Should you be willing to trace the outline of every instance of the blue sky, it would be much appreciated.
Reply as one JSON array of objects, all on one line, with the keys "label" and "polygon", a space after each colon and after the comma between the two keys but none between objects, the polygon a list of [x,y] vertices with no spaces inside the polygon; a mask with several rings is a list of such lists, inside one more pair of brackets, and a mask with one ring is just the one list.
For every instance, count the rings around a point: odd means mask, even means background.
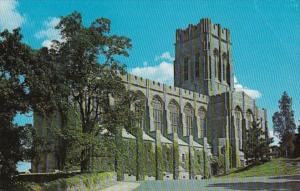
[{"label": "blue sky", "polygon": [[[87,25],[96,18],[103,17],[109,18],[112,22],[112,34],[124,35],[132,39],[133,47],[129,52],[130,56],[122,60],[128,67],[129,71],[142,76],[167,83],[172,84],[173,75],[172,62],[174,55],[175,32],[177,28],[184,28],[189,24],[197,24],[201,18],[208,17],[215,23],[219,23],[223,26],[230,29],[233,47],[234,71],[237,80],[236,87],[247,92],[256,98],[259,106],[268,109],[270,129],[272,126],[271,117],[278,107],[278,101],[283,91],[287,91],[293,99],[296,122],[300,117],[300,65],[299,61],[300,31],[299,0],[258,0],[254,1],[250,0],[238,1],[234,0],[186,1],[142,1],[116,1],[112,0],[106,1],[74,1],[60,0],[44,1],[22,0],[17,2],[1,0],[0,5],[0,30],[7,28],[11,29],[17,26],[21,27],[25,42],[38,49],[43,45],[48,46],[51,40],[61,36],[52,28],[59,20],[59,16],[64,16],[76,10],[81,13]],[[16,121],[21,124],[32,122],[31,118],[18,117]]]}]

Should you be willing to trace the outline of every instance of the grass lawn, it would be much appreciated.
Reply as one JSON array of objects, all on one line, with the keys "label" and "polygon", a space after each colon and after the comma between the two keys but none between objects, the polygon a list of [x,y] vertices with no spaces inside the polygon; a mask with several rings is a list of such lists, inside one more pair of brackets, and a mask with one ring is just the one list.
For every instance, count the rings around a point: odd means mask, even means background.
[{"label": "grass lawn", "polygon": [[245,177],[262,176],[274,176],[287,175],[291,175],[300,174],[300,158],[291,159],[281,158],[277,158],[263,164],[256,166],[248,168],[242,169],[237,170],[228,175],[219,177],[222,178],[226,178],[237,177],[241,178]]}]

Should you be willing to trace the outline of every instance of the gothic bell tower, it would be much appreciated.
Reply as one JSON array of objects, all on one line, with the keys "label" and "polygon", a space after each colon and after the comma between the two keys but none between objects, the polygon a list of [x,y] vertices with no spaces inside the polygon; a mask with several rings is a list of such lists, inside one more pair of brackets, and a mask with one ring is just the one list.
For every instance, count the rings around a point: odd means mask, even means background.
[{"label": "gothic bell tower", "polygon": [[174,85],[176,86],[210,96],[233,90],[233,71],[231,49],[230,32],[228,29],[222,28],[220,24],[213,24],[210,19],[205,18],[200,20],[200,22],[196,25],[191,24],[185,29],[177,29],[176,32],[175,55],[174,68]]}]

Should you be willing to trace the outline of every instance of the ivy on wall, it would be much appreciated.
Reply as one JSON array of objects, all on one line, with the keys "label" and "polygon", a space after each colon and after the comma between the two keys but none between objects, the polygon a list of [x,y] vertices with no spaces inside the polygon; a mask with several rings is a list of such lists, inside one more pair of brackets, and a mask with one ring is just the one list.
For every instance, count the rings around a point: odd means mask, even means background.
[{"label": "ivy on wall", "polygon": [[172,145],[166,144],[162,144],[163,161],[164,166],[163,168],[165,172],[169,173],[173,173],[173,150]]},{"label": "ivy on wall", "polygon": [[176,138],[173,143],[173,177],[174,179],[178,179],[179,175],[179,150],[178,141]]},{"label": "ivy on wall", "polygon": [[156,179],[159,180],[163,180],[163,175],[164,167],[163,163],[162,148],[161,144],[156,144],[156,160],[155,158],[156,164]]},{"label": "ivy on wall", "polygon": [[154,146],[153,148],[152,142],[148,141],[144,141],[144,173],[146,175],[155,177],[156,173],[156,168],[155,153]]},{"label": "ivy on wall", "polygon": [[204,168],[203,170],[204,166],[203,155],[203,151],[201,150],[194,149],[194,171],[195,175],[202,175],[203,177],[204,173]]}]

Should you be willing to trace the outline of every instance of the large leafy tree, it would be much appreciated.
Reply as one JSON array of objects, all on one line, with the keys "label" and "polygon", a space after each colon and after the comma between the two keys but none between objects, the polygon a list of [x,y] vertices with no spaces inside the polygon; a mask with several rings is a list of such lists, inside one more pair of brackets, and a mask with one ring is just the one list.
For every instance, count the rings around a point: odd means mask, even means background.
[{"label": "large leafy tree", "polygon": [[52,48],[56,63],[61,66],[64,72],[65,82],[63,86],[68,94],[68,102],[72,107],[77,109],[80,121],[82,136],[79,140],[81,153],[80,158],[81,171],[86,172],[91,170],[91,163],[92,155],[97,145],[97,141],[102,130],[106,129],[115,135],[119,135],[122,128],[125,127],[130,131],[130,127],[134,127],[134,125],[129,125],[137,115],[131,108],[132,104],[138,104],[137,94],[126,90],[125,84],[122,82],[121,75],[125,73],[125,66],[114,57],[119,56],[128,56],[127,50],[132,47],[130,39],[122,36],[110,35],[110,20],[103,18],[96,19],[89,27],[84,26],[81,15],[77,11],[71,14],[62,18],[56,28],[61,31],[62,41],[54,41]]},{"label": "large leafy tree", "polygon": [[[40,61],[41,57],[38,55],[43,51],[34,51],[27,45],[22,42],[22,36],[19,29],[16,29],[11,32],[5,30],[0,33],[0,138],[1,142],[0,147],[0,165],[1,183],[7,184],[11,182],[12,176],[16,174],[16,163],[21,160],[28,159],[28,153],[25,148],[31,148],[28,139],[32,144],[32,137],[29,136],[34,134],[29,126],[21,127],[12,122],[17,113],[25,114],[34,111],[44,114],[55,108],[55,102],[52,102],[52,92],[50,91],[51,87],[46,74],[52,72],[47,72],[47,67],[43,66]],[[36,92],[41,92],[39,97]]]},{"label": "large leafy tree", "polygon": [[270,145],[273,141],[273,139],[268,137],[269,136],[265,136],[265,133],[260,126],[259,122],[254,121],[253,123],[252,121],[252,125],[247,131],[247,137],[245,151],[245,158],[249,161],[253,160],[254,164],[259,164],[257,163],[262,162],[269,159],[271,153],[270,152]]},{"label": "large leafy tree", "polygon": [[294,120],[294,112],[292,108],[292,98],[290,97],[289,96],[287,92],[284,92],[280,100],[279,101],[279,111],[278,111],[274,113],[272,118],[274,131],[275,135],[280,139],[280,145],[281,147],[284,151],[286,157],[291,156],[292,156],[294,148],[294,142],[293,144],[294,139],[294,135],[296,127]]}]

